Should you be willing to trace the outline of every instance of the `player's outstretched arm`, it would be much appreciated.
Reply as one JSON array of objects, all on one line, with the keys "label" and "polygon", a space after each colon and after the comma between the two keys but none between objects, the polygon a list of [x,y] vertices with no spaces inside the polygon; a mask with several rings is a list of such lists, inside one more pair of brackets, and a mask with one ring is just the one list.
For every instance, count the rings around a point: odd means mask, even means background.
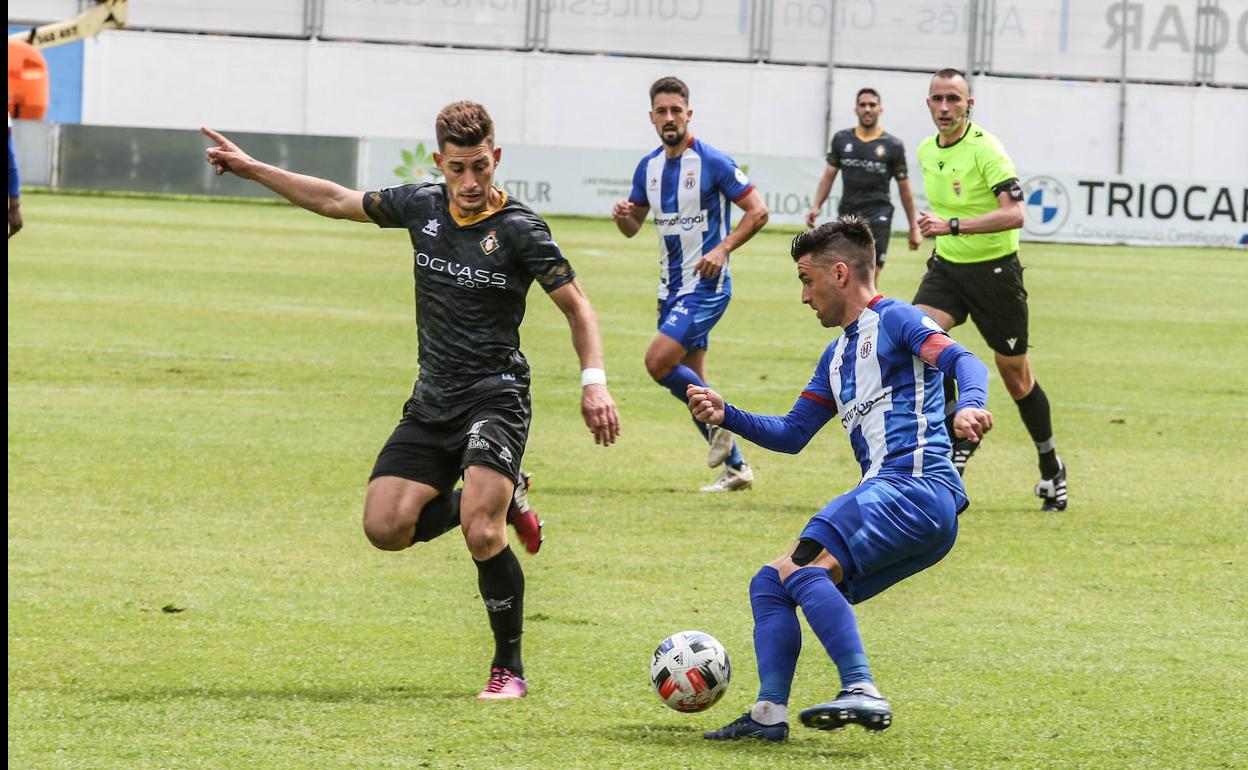
[{"label": "player's outstretched arm", "polygon": [[783,416],[767,416],[746,412],[726,403],[720,395],[706,387],[688,385],[687,390],[688,405],[693,416],[703,423],[723,426],[733,433],[766,449],[792,454],[800,452],[835,413],[835,409],[822,399],[812,399],[805,391],[796,401],[789,413]]},{"label": "player's outstretched arm", "polygon": [[603,351],[598,323],[591,304],[577,281],[573,280],[548,294],[564,314],[570,325],[573,345],[578,355],[582,371],[582,390],[581,409],[583,418],[598,445],[608,446],[616,440],[620,432],[620,421],[618,412],[606,386]]},{"label": "player's outstretched arm", "polygon": [[207,149],[207,161],[213,165],[218,175],[230,172],[241,178],[255,181],[305,209],[329,218],[371,222],[363,207],[363,192],[355,191],[328,180],[290,172],[256,160],[223,135],[205,126],[202,131],[218,145]]}]

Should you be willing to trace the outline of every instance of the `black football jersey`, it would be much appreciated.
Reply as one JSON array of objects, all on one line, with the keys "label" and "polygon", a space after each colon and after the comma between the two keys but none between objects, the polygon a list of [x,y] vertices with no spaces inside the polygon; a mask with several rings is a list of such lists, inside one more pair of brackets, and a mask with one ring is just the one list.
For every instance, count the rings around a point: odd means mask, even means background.
[{"label": "black football jersey", "polygon": [[826,159],[828,165],[839,168],[842,181],[842,193],[838,213],[869,216],[886,212],[891,216],[892,206],[889,193],[890,179],[905,180],[908,175],[904,146],[900,140],[886,132],[868,142],[861,141],[853,129],[845,129],[836,133],[832,139]]},{"label": "black football jersey", "polygon": [[553,239],[546,223],[527,206],[505,195],[503,207],[483,218],[459,225],[450,213],[445,183],[425,183],[398,186],[364,193],[364,211],[382,228],[407,228],[413,246],[419,373],[418,391],[428,400],[452,399],[483,378],[501,375],[503,380],[527,386],[530,368],[519,348],[519,327],[525,315],[527,290],[535,279],[548,293],[572,281],[576,275]]}]

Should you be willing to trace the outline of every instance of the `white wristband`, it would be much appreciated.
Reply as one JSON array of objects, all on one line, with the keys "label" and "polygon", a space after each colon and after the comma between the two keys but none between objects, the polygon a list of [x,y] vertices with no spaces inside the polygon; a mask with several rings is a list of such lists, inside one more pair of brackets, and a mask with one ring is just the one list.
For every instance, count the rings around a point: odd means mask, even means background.
[{"label": "white wristband", "polygon": [[600,368],[586,368],[582,370],[582,376],[581,383],[583,388],[589,385],[601,385],[605,386],[607,382],[605,370]]}]

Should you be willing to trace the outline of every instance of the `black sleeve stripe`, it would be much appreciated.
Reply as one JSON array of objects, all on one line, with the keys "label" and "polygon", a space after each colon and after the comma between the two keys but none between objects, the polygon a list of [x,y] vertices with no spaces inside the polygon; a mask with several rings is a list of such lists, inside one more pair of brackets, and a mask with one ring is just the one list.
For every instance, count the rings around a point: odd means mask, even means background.
[{"label": "black sleeve stripe", "polygon": [[995,196],[999,196],[1003,192],[1008,192],[1013,200],[1022,202],[1023,198],[1023,191],[1017,178],[1011,178],[994,185],[992,189]]}]

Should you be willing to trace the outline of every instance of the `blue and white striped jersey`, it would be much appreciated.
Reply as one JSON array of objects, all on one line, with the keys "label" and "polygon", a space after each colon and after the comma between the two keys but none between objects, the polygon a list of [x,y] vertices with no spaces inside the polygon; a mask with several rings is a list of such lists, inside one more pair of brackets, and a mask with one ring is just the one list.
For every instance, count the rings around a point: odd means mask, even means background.
[{"label": "blue and white striped jersey", "polygon": [[662,146],[643,158],[636,169],[629,200],[636,205],[648,206],[660,238],[660,277],[658,296],[660,300],[698,292],[731,294],[731,280],[727,262],[718,276],[707,278],[695,275],[693,271],[703,255],[716,247],[730,232],[731,203],[743,200],[754,188],[746,176],[729,156],[695,138],[679,158],[668,159]]},{"label": "blue and white striped jersey", "polygon": [[803,396],[836,408],[865,479],[880,475],[926,476],[956,474],[948,457],[952,447],[944,424],[943,372],[920,359],[920,349],[931,334],[945,334],[933,320],[910,304],[877,296],[825,351]]}]

